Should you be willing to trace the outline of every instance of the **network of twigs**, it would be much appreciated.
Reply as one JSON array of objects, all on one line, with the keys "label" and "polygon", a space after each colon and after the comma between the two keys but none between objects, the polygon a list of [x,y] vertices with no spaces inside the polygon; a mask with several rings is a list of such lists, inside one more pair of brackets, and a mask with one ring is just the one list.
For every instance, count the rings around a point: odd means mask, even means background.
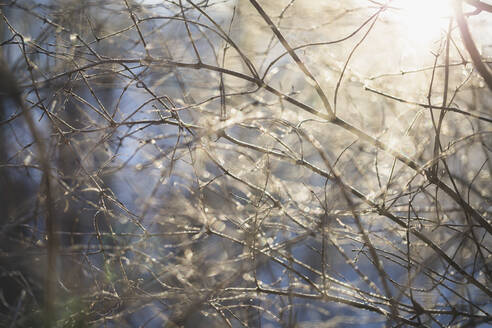
[{"label": "network of twigs", "polygon": [[[267,0],[59,1],[16,0],[0,3],[0,216],[0,325],[9,327],[84,327],[284,327],[475,326],[492,322],[492,202],[491,71],[486,52],[491,49],[480,29],[490,20],[491,6],[481,1],[465,1],[476,10],[463,12],[461,1],[457,1],[448,28],[425,49],[416,49],[417,57],[402,64],[398,25],[390,16],[399,10],[390,3],[364,0],[341,1]],[[482,35],[482,50],[473,41]]]}]

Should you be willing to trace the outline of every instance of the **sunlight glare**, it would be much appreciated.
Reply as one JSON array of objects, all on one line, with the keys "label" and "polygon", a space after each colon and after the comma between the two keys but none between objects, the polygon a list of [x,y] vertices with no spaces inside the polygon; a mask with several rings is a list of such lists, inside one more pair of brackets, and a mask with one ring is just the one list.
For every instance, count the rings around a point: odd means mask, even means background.
[{"label": "sunlight glare", "polygon": [[452,15],[452,7],[451,0],[393,0],[390,6],[395,9],[390,11],[393,19],[406,31],[406,37],[411,41],[422,43],[426,43],[434,41],[440,36],[443,31],[446,31],[449,21],[449,19]]}]

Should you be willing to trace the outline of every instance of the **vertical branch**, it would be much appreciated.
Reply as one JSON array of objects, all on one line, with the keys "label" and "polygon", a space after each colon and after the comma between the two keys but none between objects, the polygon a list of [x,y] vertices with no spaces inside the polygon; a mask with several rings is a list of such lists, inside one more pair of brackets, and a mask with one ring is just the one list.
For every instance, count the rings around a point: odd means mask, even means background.
[{"label": "vertical branch", "polygon": [[181,14],[183,18],[186,30],[189,38],[192,44],[193,49],[199,63],[202,62],[200,55],[200,54],[196,45],[190,29],[189,27],[188,20],[186,17],[184,10],[184,8],[182,4],[182,0],[179,0]]},{"label": "vertical branch", "polygon": [[462,0],[454,0],[453,4],[457,23],[461,34],[462,40],[467,50],[471,57],[473,63],[477,71],[482,77],[485,81],[489,89],[492,91],[492,74],[487,66],[483,62],[480,54],[474,42],[463,13],[462,6]]},{"label": "vertical branch", "polygon": [[[56,304],[57,258],[59,243],[58,238],[55,232],[57,227],[53,201],[51,174],[48,149],[41,134],[38,130],[30,112],[23,99],[22,94],[13,75],[6,66],[0,63],[0,74],[4,80],[8,84],[9,96],[21,110],[25,121],[33,138],[38,151],[39,160],[43,174],[41,180],[41,194],[45,194],[45,224],[47,244],[47,257],[45,274],[44,295],[44,321],[43,325],[48,328],[53,327],[56,320]],[[33,68],[27,57],[24,40],[21,35],[17,35],[21,40],[23,55],[33,82],[34,82],[34,77],[32,72]]]},{"label": "vertical branch", "polygon": [[[453,21],[454,20],[450,19],[446,38],[445,47],[444,79],[442,105],[443,109],[447,107],[447,99],[449,84],[449,62],[450,40]],[[437,125],[435,129],[434,152],[433,153],[436,160],[439,156],[439,152],[442,148],[440,140],[440,136],[442,124],[444,117],[446,113],[446,109],[440,111],[440,113]],[[437,177],[439,161],[436,161],[432,169]],[[431,107],[430,100],[430,92],[429,95],[429,104]]]},{"label": "vertical branch", "polygon": [[139,22],[136,16],[133,11],[128,2],[128,0],[124,0],[125,4],[126,7],[130,15],[130,19],[131,18],[136,29],[143,46],[145,51],[147,55],[147,57],[151,57],[149,49],[139,26]]}]

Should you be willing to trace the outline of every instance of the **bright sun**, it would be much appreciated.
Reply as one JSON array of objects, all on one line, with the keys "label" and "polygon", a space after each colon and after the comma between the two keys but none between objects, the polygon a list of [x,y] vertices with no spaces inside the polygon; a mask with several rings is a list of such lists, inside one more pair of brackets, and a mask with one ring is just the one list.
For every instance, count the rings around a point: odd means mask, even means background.
[{"label": "bright sun", "polygon": [[393,0],[390,5],[392,9],[391,12],[392,19],[397,21],[396,23],[402,27],[407,35],[407,38],[412,41],[426,43],[434,40],[440,36],[442,32],[447,30],[449,19],[452,15],[452,7],[451,0]]}]

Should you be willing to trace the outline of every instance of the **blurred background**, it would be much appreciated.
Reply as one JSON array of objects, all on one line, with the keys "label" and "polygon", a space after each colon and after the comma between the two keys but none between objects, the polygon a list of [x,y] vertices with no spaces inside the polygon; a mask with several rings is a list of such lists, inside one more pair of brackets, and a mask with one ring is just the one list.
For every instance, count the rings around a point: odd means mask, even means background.
[{"label": "blurred background", "polygon": [[399,327],[404,326],[469,327],[490,325],[492,306],[492,188],[491,90],[470,54],[456,17],[462,16],[485,71],[491,72],[492,44],[490,1],[427,1],[187,0],[165,1],[19,0],[0,2],[0,327]]}]

